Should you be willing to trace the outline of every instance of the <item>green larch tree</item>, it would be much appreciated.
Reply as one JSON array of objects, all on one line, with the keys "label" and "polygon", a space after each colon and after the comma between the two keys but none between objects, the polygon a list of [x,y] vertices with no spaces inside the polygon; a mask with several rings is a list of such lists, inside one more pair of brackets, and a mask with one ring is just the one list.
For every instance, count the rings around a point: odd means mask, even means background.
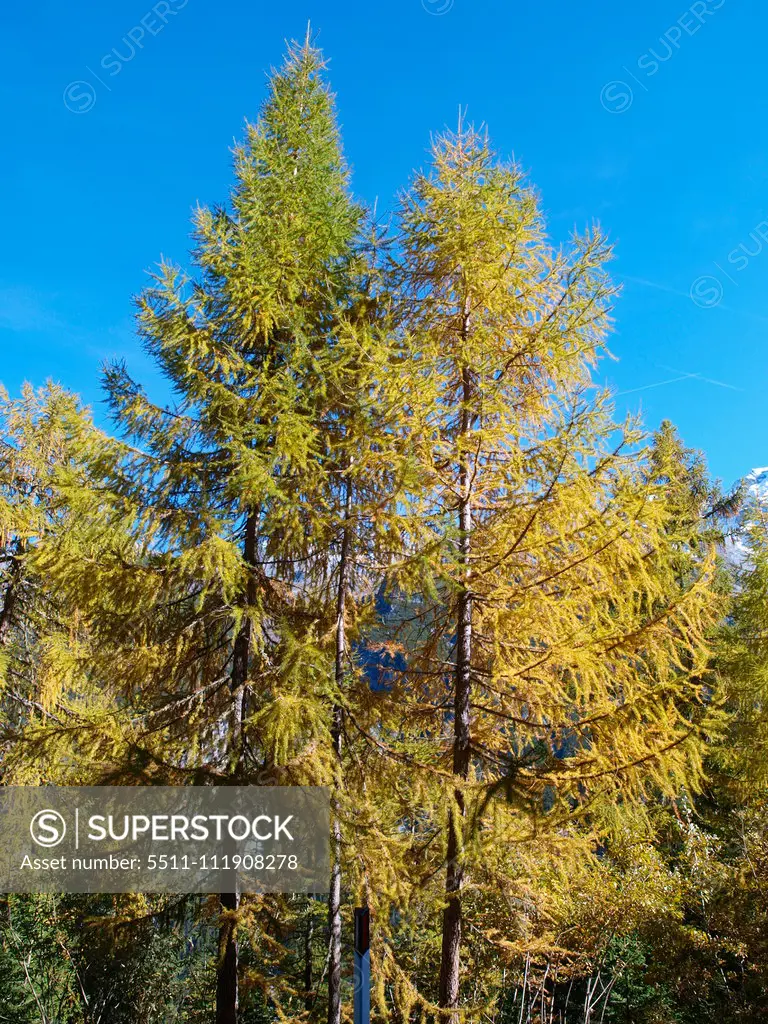
[{"label": "green larch tree", "polygon": [[[119,367],[107,375],[107,388],[119,422],[147,454],[131,461],[131,481],[141,480],[139,507],[157,522],[156,543],[185,557],[193,547],[202,555],[203,588],[225,589],[214,605],[224,651],[221,667],[228,676],[229,734],[226,744],[229,774],[240,779],[249,756],[269,771],[276,757],[269,740],[256,741],[260,722],[272,733],[272,745],[284,743],[283,729],[301,730],[301,717],[289,727],[287,718],[295,708],[282,668],[292,643],[309,627],[299,595],[307,577],[304,562],[323,541],[323,509],[315,507],[324,471],[318,434],[318,358],[323,352],[345,296],[360,212],[350,201],[330,95],[320,79],[323,61],[308,41],[303,48],[293,48],[283,69],[272,76],[269,100],[235,156],[236,181],[229,209],[197,210],[195,221],[197,279],[190,283],[179,269],[164,264],[155,285],[140,300],[139,324],[147,349],[155,357],[178,397],[175,410],[154,407]],[[235,1022],[237,1009],[236,895],[221,898],[228,914],[223,924],[217,1019],[220,1024]],[[337,920],[332,906],[331,981],[333,986]],[[325,729],[324,719],[313,718],[307,733]],[[254,726],[249,736],[244,725],[249,718]],[[294,701],[302,690],[295,678]]]}]

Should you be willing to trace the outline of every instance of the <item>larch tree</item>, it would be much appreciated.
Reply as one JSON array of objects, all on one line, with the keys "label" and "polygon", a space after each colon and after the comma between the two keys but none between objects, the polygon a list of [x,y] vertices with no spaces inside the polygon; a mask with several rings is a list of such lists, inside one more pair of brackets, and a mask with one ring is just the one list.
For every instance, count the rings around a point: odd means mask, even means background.
[{"label": "larch tree", "polygon": [[732,568],[736,586],[730,614],[721,631],[718,665],[724,677],[730,715],[724,744],[715,753],[724,787],[731,790],[731,797],[735,803],[766,802],[768,735],[768,511],[761,496],[753,494],[747,497],[743,508],[741,529],[737,536],[738,546],[730,550],[737,563]]},{"label": "larch tree", "polygon": [[0,687],[3,709],[2,720],[7,742],[14,747],[26,728],[56,712],[50,705],[49,692],[58,636],[73,632],[58,596],[36,561],[41,547],[70,528],[75,514],[64,489],[64,479],[79,468],[83,450],[99,436],[88,415],[74,395],[51,383],[38,391],[26,384],[19,399],[12,400],[0,390],[0,572]]},{"label": "larch tree", "polygon": [[570,249],[552,248],[536,197],[517,169],[497,162],[484,136],[463,128],[435,144],[432,173],[418,175],[402,203],[394,281],[399,293],[399,327],[417,354],[403,379],[411,412],[411,442],[422,469],[423,493],[411,506],[421,538],[414,553],[415,579],[401,577],[408,601],[405,677],[431,719],[429,737],[443,737],[448,782],[435,806],[444,826],[445,883],[438,1004],[451,1022],[459,1020],[462,943],[501,942],[508,927],[502,910],[489,910],[489,894],[513,892],[512,851],[543,828],[567,830],[574,819],[621,801],[641,800],[651,787],[697,778],[708,649],[705,636],[717,611],[706,559],[682,591],[675,576],[670,516],[662,488],[649,480],[641,434],[630,424],[616,426],[608,396],[593,384],[591,373],[605,345],[613,290],[604,270],[610,247],[597,231],[573,239]]},{"label": "larch tree", "polygon": [[[100,456],[101,468],[115,497],[114,520],[132,536],[129,544],[105,546],[94,536],[91,560],[77,562],[65,539],[49,557],[49,572],[100,632],[104,647],[90,651],[90,673],[107,682],[121,719],[124,754],[93,759],[118,765],[113,771],[163,776],[168,781],[330,783],[338,753],[338,725],[332,723],[334,667],[343,664],[346,578],[342,571],[332,603],[336,639],[329,644],[317,606],[322,585],[314,574],[320,556],[330,565],[340,534],[329,496],[323,427],[329,420],[325,377],[329,352],[344,362],[345,341],[358,345],[352,294],[361,211],[350,199],[331,96],[322,80],[323,59],[308,40],[291,48],[284,67],[272,75],[268,98],[258,120],[235,151],[235,183],[228,206],[195,211],[192,276],[165,262],[138,301],[138,326],[143,343],[173,389],[174,406],[154,404],[121,364],[107,368],[104,385],[123,438]],[[237,895],[223,893],[217,1002],[217,1024],[234,1024],[238,1009]],[[331,987],[337,983],[340,942],[338,908],[332,906]]]},{"label": "larch tree", "polygon": [[[150,407],[120,370],[110,373],[108,387],[120,420],[151,450],[153,461],[147,465],[151,494],[141,500],[146,507],[168,511],[179,549],[188,551],[193,532],[227,564],[234,584],[227,601],[231,647],[227,652],[230,728],[227,743],[230,773],[241,778],[248,752],[260,749],[262,771],[276,768],[276,746],[286,746],[285,731],[296,730],[310,736],[327,728],[316,680],[307,687],[316,700],[313,720],[300,674],[318,670],[306,650],[291,667],[291,687],[284,666],[300,637],[309,652],[313,620],[302,614],[307,559],[325,542],[324,509],[316,506],[324,472],[318,429],[318,398],[323,386],[316,369],[345,299],[360,213],[350,200],[330,96],[320,79],[322,60],[308,42],[291,51],[286,66],[272,78],[270,99],[236,155],[236,177],[230,210],[200,210],[196,217],[196,263],[202,275],[189,292],[179,271],[164,266],[156,288],[141,299],[140,323],[145,342],[174,387],[181,404],[172,414]],[[222,926],[217,1012],[218,1024],[234,1023],[237,1012],[237,949],[232,912]],[[331,1006],[337,998],[340,928],[335,879],[332,885],[329,986]],[[237,911],[237,895],[226,894],[221,903],[229,912]],[[343,603],[338,615],[338,647],[343,651]],[[333,724],[332,741],[338,757],[338,725]],[[256,743],[261,727],[272,739]],[[250,735],[243,728],[249,717],[254,722]],[[344,577],[342,572],[339,601],[343,602]]]},{"label": "larch tree", "polygon": [[[722,552],[728,536],[738,527],[738,516],[744,502],[744,488],[740,485],[725,493],[719,483],[711,480],[703,453],[684,444],[676,427],[665,419],[651,437],[647,470],[649,481],[662,488],[665,503],[669,512],[667,531],[673,534],[678,551],[678,577],[681,588],[685,586],[692,573],[696,574],[698,565],[710,555],[713,545]],[[729,589],[728,580],[721,574],[725,590]]]}]

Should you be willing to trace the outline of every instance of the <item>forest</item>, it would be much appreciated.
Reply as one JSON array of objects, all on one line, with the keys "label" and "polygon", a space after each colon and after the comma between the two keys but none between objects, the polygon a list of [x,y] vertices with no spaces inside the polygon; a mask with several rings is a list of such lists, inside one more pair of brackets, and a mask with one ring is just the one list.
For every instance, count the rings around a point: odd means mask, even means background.
[{"label": "forest", "polygon": [[136,330],[168,389],[157,397],[121,361],[104,365],[102,381],[107,417],[53,381],[0,396],[0,781],[3,786],[327,786],[331,792],[331,872],[325,892],[313,894],[0,895],[0,1020],[20,1024],[339,1024],[352,1018],[352,908],[371,908],[372,1019],[397,1024],[731,1024],[759,1020],[768,1009],[768,516],[754,489],[724,490],[670,420],[651,431],[635,418],[620,419],[597,371],[609,354],[617,287],[610,276],[611,244],[597,226],[560,242],[549,236],[540,196],[520,168],[497,157],[486,130],[466,124],[435,138],[428,168],[415,174],[385,218],[354,199],[324,60],[308,36],[271,75],[266,102],[233,153],[233,185],[224,204],[194,210],[190,254],[179,264],[164,259],[136,303]]}]

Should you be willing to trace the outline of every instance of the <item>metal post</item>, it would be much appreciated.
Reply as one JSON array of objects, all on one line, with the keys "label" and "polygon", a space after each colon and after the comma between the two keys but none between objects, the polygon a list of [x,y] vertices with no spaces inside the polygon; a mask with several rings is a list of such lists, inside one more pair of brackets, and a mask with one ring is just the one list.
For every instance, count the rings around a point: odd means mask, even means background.
[{"label": "metal post", "polygon": [[370,1024],[370,914],[368,907],[354,909],[354,1024]]}]

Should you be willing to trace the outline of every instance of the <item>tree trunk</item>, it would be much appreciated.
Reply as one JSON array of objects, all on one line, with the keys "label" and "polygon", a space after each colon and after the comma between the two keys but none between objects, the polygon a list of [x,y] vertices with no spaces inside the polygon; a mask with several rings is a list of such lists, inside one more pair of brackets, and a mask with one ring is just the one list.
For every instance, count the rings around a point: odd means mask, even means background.
[{"label": "tree trunk", "polygon": [[[234,643],[232,670],[230,680],[230,686],[233,696],[232,717],[229,744],[230,767],[233,775],[238,776],[241,769],[243,753],[243,735],[242,728],[245,684],[248,677],[251,646],[251,626],[250,619],[246,619],[242,624]],[[257,534],[258,514],[250,511],[246,521],[243,553],[244,561],[249,568],[255,567],[257,554]],[[250,608],[256,601],[256,583],[251,572],[246,584],[245,603]]]},{"label": "tree trunk", "polygon": [[[328,964],[328,1024],[341,1024],[341,945],[342,931],[341,908],[341,827],[339,817],[338,801],[334,796],[332,804],[332,839],[331,856],[332,860],[328,909],[329,937]],[[341,708],[337,706],[333,712],[334,719],[333,738],[334,753],[339,757],[341,752]]]},{"label": "tree trunk", "polygon": [[14,554],[10,556],[11,563],[10,576],[4,596],[3,605],[0,611],[0,647],[5,646],[12,623],[13,615],[18,599],[18,588],[20,580],[22,567],[22,556],[24,552],[24,542],[18,538]]},{"label": "tree trunk", "polygon": [[[472,597],[468,578],[471,549],[472,511],[472,475],[465,447],[460,453],[459,482],[460,497],[458,509],[459,543],[459,563],[462,577],[457,606],[457,647],[455,671],[453,760],[453,774],[462,780],[468,779],[470,762],[470,710],[472,643]],[[460,960],[462,932],[461,891],[465,875],[462,859],[463,840],[464,796],[461,787],[454,789],[454,806],[449,813],[448,826],[446,885],[446,906],[443,916],[441,967],[439,986],[439,1005],[445,1009],[457,1011],[459,1003]],[[462,409],[460,423],[460,442],[472,430],[473,418],[470,406],[472,391],[471,371],[465,366],[462,371]],[[458,1024],[458,1012],[448,1015],[449,1024]],[[465,305],[464,334],[468,328],[468,309]]]},{"label": "tree trunk", "polygon": [[[329,998],[328,1003],[328,1024],[341,1024],[341,960],[342,940],[341,893],[342,882],[341,869],[341,855],[342,839],[338,800],[334,795],[332,806],[332,860],[328,912],[329,934],[328,969]],[[342,687],[348,653],[345,619],[346,601],[349,583],[349,552],[351,540],[349,522],[352,498],[352,483],[348,474],[345,481],[344,525],[341,544],[337,598],[337,609],[335,680],[338,691]],[[336,764],[337,777],[334,784],[337,791],[341,784],[342,735],[343,727],[343,708],[338,704],[333,707],[332,741]]]},{"label": "tree trunk", "polygon": [[314,1002],[312,993],[313,985],[313,968],[312,949],[314,934],[313,897],[309,895],[307,905],[307,916],[304,940],[304,975],[305,1009],[311,1012]]},{"label": "tree trunk", "polygon": [[[229,753],[230,769],[236,782],[240,774],[243,756],[243,721],[245,709],[245,685],[248,677],[251,642],[251,624],[248,618],[242,625],[235,640],[230,685],[233,696],[229,740]],[[239,959],[236,922],[224,919],[219,930],[216,1001],[216,1024],[237,1024],[239,1000],[238,967]],[[258,513],[249,511],[245,526],[244,559],[248,567],[256,566]],[[234,912],[239,909],[239,893],[220,893],[220,903],[223,911]],[[254,603],[256,594],[255,580],[250,574],[246,587],[246,602],[249,607]]]},{"label": "tree trunk", "polygon": [[[236,935],[236,922],[229,920],[222,923],[219,933],[216,1005],[216,1024],[237,1024],[239,999],[238,982],[238,945]],[[239,897],[237,893],[224,893],[220,895],[222,911],[236,912],[239,905]]]}]

